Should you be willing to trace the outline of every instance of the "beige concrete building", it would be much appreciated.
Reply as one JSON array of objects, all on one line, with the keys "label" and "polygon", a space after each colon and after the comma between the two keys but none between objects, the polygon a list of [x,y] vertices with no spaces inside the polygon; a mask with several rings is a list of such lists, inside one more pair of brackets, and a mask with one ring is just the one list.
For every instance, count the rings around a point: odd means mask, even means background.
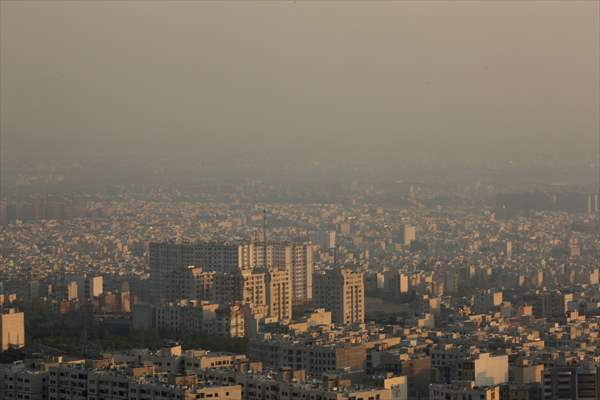
[{"label": "beige concrete building", "polygon": [[289,271],[291,278],[291,293],[293,304],[304,304],[312,300],[312,281],[313,265],[312,244],[308,242],[303,243],[289,242],[223,243],[183,243],[168,242],[164,243],[151,243],[149,249],[150,284],[154,301],[177,301],[183,298],[208,299],[215,295],[211,290],[219,294],[219,288],[212,289],[214,273],[237,274],[241,271],[251,271],[256,267]]},{"label": "beige concrete building", "polygon": [[319,245],[322,251],[327,251],[335,249],[336,245],[336,231],[318,231],[311,235],[312,241]]},{"label": "beige concrete building", "polygon": [[558,292],[554,291],[552,292],[545,292],[540,295],[540,306],[538,310],[537,314],[546,318],[560,318],[564,317],[567,310],[569,302],[573,300],[573,294],[565,294]]},{"label": "beige concrete building", "polygon": [[248,304],[254,307],[263,307],[267,301],[266,297],[267,293],[266,287],[265,274],[258,272],[250,272],[244,271],[242,274],[241,302],[244,304]]},{"label": "beige concrete building", "polygon": [[[208,314],[215,311],[208,307],[202,307],[194,302],[181,302],[176,304],[172,303],[164,304],[155,308],[154,315],[154,327],[158,329],[176,332],[182,331],[191,332],[201,332],[205,312]],[[218,308],[218,304],[214,304],[214,309]]]},{"label": "beige concrete building", "polygon": [[324,373],[343,370],[356,371],[363,371],[366,367],[368,346],[364,344],[329,344],[321,345],[291,341],[269,340],[251,340],[249,344],[250,359],[261,361],[267,367],[274,368],[289,367],[296,370],[303,370],[311,376],[319,376]]},{"label": "beige concrete building", "polygon": [[304,332],[308,331],[311,328],[319,326],[327,327],[331,326],[332,322],[331,317],[331,312],[322,308],[320,309],[315,309],[310,313],[299,320],[292,322],[288,325],[289,329],[293,331]]},{"label": "beige concrete building", "polygon": [[405,273],[398,271],[389,271],[384,273],[384,289],[391,295],[395,296],[408,294],[410,285],[409,276]]},{"label": "beige concrete building", "polygon": [[70,301],[74,301],[79,300],[79,285],[76,281],[72,281],[67,284],[67,300]]},{"label": "beige concrete building", "polygon": [[[211,398],[222,400],[242,400],[241,389],[240,385],[228,385],[228,384],[209,386],[191,385],[187,386],[167,384],[149,381],[135,381],[129,383],[129,400],[193,400]],[[113,400],[122,400],[116,398]]]},{"label": "beige concrete building", "polygon": [[502,355],[494,356],[489,353],[471,353],[466,349],[454,348],[451,346],[445,349],[438,349],[432,350],[432,365],[436,369],[434,379],[435,382],[442,382],[449,383],[455,381],[473,381],[476,386],[493,386],[509,382],[509,370],[508,355]]},{"label": "beige concrete building", "polygon": [[214,283],[216,272],[212,271],[207,271],[201,267],[189,266],[187,273],[189,279],[187,281],[188,286],[187,289],[187,294],[188,298],[198,300],[210,300],[214,299],[215,291]]},{"label": "beige concrete building", "polygon": [[221,304],[204,301],[199,302],[194,300],[183,300],[177,303],[166,303],[159,306],[143,305],[135,305],[133,312],[133,326],[137,329],[146,329],[155,328],[175,332],[200,333],[211,336],[245,337],[245,317],[241,303],[235,302],[228,304]]},{"label": "beige concrete building", "polygon": [[508,382],[509,378],[509,372],[508,370],[509,364],[507,355],[492,356],[490,353],[481,353],[478,358],[474,360],[474,381],[477,386],[490,386],[497,385]]},{"label": "beige concrete building", "polygon": [[338,224],[338,230],[341,235],[348,236],[351,234],[352,230],[350,223],[346,222],[342,222]]},{"label": "beige concrete building", "polygon": [[497,307],[501,305],[503,301],[503,292],[501,291],[490,289],[486,289],[484,290],[478,291],[474,294],[472,299],[473,309],[475,312],[486,313],[490,311],[495,307]]},{"label": "beige concrete building", "polygon": [[87,276],[85,280],[85,294],[86,298],[91,299],[96,298],[102,295],[104,290],[103,289],[103,276],[92,276],[94,277]]},{"label": "beige concrete building", "polygon": [[203,379],[215,382],[237,384],[242,387],[242,399],[247,400],[374,400],[406,400],[406,377],[394,377],[384,380],[383,387],[374,388],[360,387],[353,387],[350,381],[342,379],[336,376],[326,376],[323,380],[306,382],[303,371],[293,370],[286,367],[276,372],[267,374],[259,373],[243,373],[234,369],[219,369],[202,371],[201,375]]},{"label": "beige concrete building", "polygon": [[24,314],[23,312],[17,312],[17,310],[13,308],[7,308],[9,309],[4,309],[0,315],[0,351],[5,351],[11,348],[21,348],[25,346],[25,337]]},{"label": "beige concrete building", "polygon": [[185,280],[188,266],[202,267],[204,271],[231,272],[253,268],[253,244],[225,243],[226,242],[189,243],[163,242],[165,243],[150,243],[149,250],[150,283],[153,298],[157,301],[176,301],[184,297],[188,286]]},{"label": "beige concrete building", "polygon": [[544,369],[544,364],[536,364],[534,365],[513,365],[509,367],[509,381],[518,384],[527,384],[536,383],[538,384],[542,382],[542,380]]},{"label": "beige concrete building", "polygon": [[314,279],[314,293],[315,305],[331,311],[333,322],[340,324],[364,323],[365,306],[364,275],[360,272],[353,272],[347,268],[340,270],[330,270],[315,274]]},{"label": "beige concrete building", "polygon": [[413,241],[416,240],[416,228],[413,226],[406,224],[405,224],[400,227],[399,244],[400,244],[404,246],[410,246]]},{"label": "beige concrete building", "polygon": [[[48,373],[47,398],[43,385],[37,385],[35,395],[41,394],[41,399],[56,400],[193,400],[207,398],[212,398],[228,400],[241,400],[241,386],[228,383],[207,385],[203,382],[199,382],[195,375],[181,376],[176,376],[172,374],[167,377],[155,375],[135,377],[122,370],[102,370],[88,369],[82,365],[62,365],[51,368]],[[33,396],[32,400],[38,399]],[[14,398],[20,400],[25,398]]]},{"label": "beige concrete building", "polygon": [[292,284],[292,300],[293,304],[302,304],[311,302],[313,297],[313,284],[312,280],[313,276],[313,258],[312,245],[309,241],[308,243],[292,243],[292,266],[291,270]]},{"label": "beige concrete building", "polygon": [[312,285],[313,263],[312,242],[291,242],[287,241],[279,242],[273,241],[268,243],[260,242],[254,243],[253,251],[254,257],[253,262],[255,266],[263,266],[269,269],[289,270],[291,275],[292,291],[292,300],[293,304],[304,304],[311,301],[313,289]]},{"label": "beige concrete building", "polygon": [[268,317],[281,321],[289,321],[292,317],[292,295],[291,270],[276,270],[274,269],[269,271],[265,274],[266,278],[266,298],[268,313]]},{"label": "beige concrete building", "polygon": [[451,384],[434,384],[430,385],[429,400],[459,400],[466,399],[489,400],[500,400],[500,386],[486,387],[477,387],[474,382],[456,382]]},{"label": "beige concrete building", "polygon": [[210,301],[220,304],[226,304],[242,300],[242,276],[237,272],[228,273],[230,272],[221,272],[214,275],[214,293]]},{"label": "beige concrete building", "polygon": [[244,318],[241,306],[248,305],[254,317],[259,318],[268,317],[266,273],[248,270],[230,273],[226,272],[217,273],[213,271],[206,271],[198,267],[190,267],[188,271],[191,278],[188,283],[189,287],[190,298],[195,299],[199,302],[206,301],[226,307],[230,310],[231,324],[227,329],[231,328],[231,336],[240,337],[244,331]]}]

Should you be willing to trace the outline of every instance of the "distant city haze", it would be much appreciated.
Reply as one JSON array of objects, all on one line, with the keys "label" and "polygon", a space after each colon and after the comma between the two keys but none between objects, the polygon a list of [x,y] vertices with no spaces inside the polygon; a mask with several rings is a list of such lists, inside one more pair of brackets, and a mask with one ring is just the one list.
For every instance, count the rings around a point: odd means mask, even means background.
[{"label": "distant city haze", "polygon": [[342,2],[204,2],[1,1],[0,6],[0,118],[2,162],[8,164],[34,159],[56,162],[99,160],[107,164],[120,159],[197,161],[205,159],[229,164],[244,161],[274,167],[288,163],[351,162],[395,166],[416,163],[470,165],[538,161],[573,163],[585,167],[596,161],[599,124],[600,2],[591,1]]}]

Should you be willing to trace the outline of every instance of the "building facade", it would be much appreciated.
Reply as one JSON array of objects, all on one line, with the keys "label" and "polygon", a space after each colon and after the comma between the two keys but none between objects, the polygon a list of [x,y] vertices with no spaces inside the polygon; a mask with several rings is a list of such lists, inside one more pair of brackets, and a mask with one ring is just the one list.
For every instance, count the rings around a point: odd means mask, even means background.
[{"label": "building facade", "polygon": [[363,323],[365,314],[365,302],[364,275],[360,272],[354,272],[348,269],[342,269],[340,270],[332,270],[316,273],[313,279],[314,283],[314,291],[315,305],[331,311],[333,322],[341,324]]}]

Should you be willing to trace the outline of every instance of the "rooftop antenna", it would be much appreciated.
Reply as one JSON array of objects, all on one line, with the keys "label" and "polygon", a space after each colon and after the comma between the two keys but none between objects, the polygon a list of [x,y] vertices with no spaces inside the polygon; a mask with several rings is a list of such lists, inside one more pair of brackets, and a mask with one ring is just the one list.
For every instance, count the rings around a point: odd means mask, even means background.
[{"label": "rooftop antenna", "polygon": [[267,259],[267,232],[266,223],[267,213],[266,209],[263,209],[263,238],[264,256],[263,254],[264,260],[264,265],[266,269],[268,264]]}]

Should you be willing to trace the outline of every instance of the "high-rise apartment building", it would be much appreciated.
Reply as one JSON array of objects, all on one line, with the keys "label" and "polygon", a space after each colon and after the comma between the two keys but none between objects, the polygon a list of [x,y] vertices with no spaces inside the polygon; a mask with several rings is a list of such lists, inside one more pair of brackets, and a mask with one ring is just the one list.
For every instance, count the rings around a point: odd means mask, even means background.
[{"label": "high-rise apartment building", "polygon": [[95,298],[101,296],[103,293],[103,276],[95,276],[93,277],[89,277],[86,281],[86,295],[90,298]]},{"label": "high-rise apartment building", "polygon": [[312,299],[312,283],[313,265],[312,242],[293,242],[283,241],[281,242],[273,241],[268,243],[260,242],[254,243],[253,250],[254,255],[253,260],[255,266],[263,266],[269,269],[289,270],[291,274],[292,288],[292,301],[294,305],[309,303]]},{"label": "high-rise apartment building", "polygon": [[266,300],[268,312],[268,316],[279,321],[289,321],[292,317],[292,287],[291,270],[282,270],[272,269],[265,273]]},{"label": "high-rise apartment building", "polygon": [[600,269],[596,268],[595,268],[591,270],[589,276],[589,283],[592,285],[598,285],[600,282]]},{"label": "high-rise apartment building", "polygon": [[289,271],[291,280],[290,294],[293,304],[302,304],[312,301],[312,285],[313,263],[312,246],[310,242],[277,242],[273,241],[239,244],[219,243],[151,243],[149,249],[150,284],[152,291],[152,297],[156,302],[173,301],[190,297],[199,299],[208,296],[206,291],[210,285],[210,273],[238,273],[242,271],[252,271],[255,266],[285,271]]},{"label": "high-rise apartment building", "polygon": [[181,298],[187,289],[187,270],[189,266],[202,267],[204,271],[233,272],[245,269],[253,269],[253,244],[213,243],[186,243],[166,242],[164,243],[150,243],[149,248],[149,259],[151,292],[154,301],[176,301]]},{"label": "high-rise apartment building", "polygon": [[332,320],[339,324],[364,323],[365,306],[364,275],[360,272],[354,272],[348,269],[342,269],[340,270],[332,270],[316,273],[313,278],[314,286],[314,300],[316,306],[325,308],[332,312]]},{"label": "high-rise apartment building", "polygon": [[493,308],[501,305],[503,301],[503,292],[501,291],[490,289],[486,289],[482,290],[476,290],[472,298],[473,311],[480,313],[485,313],[490,312]]},{"label": "high-rise apartment building", "polygon": [[267,282],[266,273],[258,269],[254,271],[249,270],[245,270],[234,272],[225,272],[205,271],[199,267],[188,267],[187,292],[187,298],[199,301],[207,301],[224,305],[238,303],[242,305],[249,305],[254,316],[260,318],[268,316],[267,297],[268,292],[266,286]]},{"label": "high-rise apartment building", "polygon": [[188,279],[186,280],[187,286],[187,297],[196,300],[211,300],[215,298],[215,278],[216,272],[212,271],[207,271],[200,267],[189,266],[187,271]]},{"label": "high-rise apartment building", "polygon": [[395,296],[408,294],[410,286],[409,277],[407,274],[399,271],[388,271],[384,273],[384,287],[386,291],[391,295]]},{"label": "high-rise apartment building", "polygon": [[25,346],[25,337],[24,316],[24,312],[18,312],[13,308],[9,308],[7,309],[1,310],[0,319],[0,351],[5,351],[11,348],[21,348]]},{"label": "high-rise apartment building", "polygon": [[547,318],[560,318],[564,317],[568,307],[569,302],[573,301],[573,295],[554,291],[552,292],[545,292],[540,295],[539,303],[539,307],[536,307],[536,315],[538,315]]},{"label": "high-rise apartment building", "polygon": [[545,369],[543,374],[542,389],[542,400],[594,400],[599,398],[600,378],[600,371],[597,367],[591,368],[583,368],[575,366],[566,366]]},{"label": "high-rise apartment building", "polygon": [[350,223],[346,222],[343,222],[338,225],[338,230],[341,235],[348,236],[350,235],[352,230],[351,227]]},{"label": "high-rise apartment building", "polygon": [[401,226],[399,236],[399,243],[404,246],[410,246],[413,241],[416,240],[416,229],[415,227],[410,225],[405,224]]},{"label": "high-rise apartment building", "polygon": [[76,281],[72,281],[67,284],[66,290],[67,294],[67,299],[68,301],[79,300],[79,286],[77,282]]},{"label": "high-rise apartment building", "polygon": [[309,241],[304,243],[292,243],[292,261],[291,270],[292,292],[292,300],[293,304],[304,304],[312,301],[313,293],[313,262],[312,245]]},{"label": "high-rise apartment building", "polygon": [[253,242],[252,257],[253,265],[260,267],[283,269],[287,269],[290,268],[292,261],[292,251],[290,242],[269,241],[265,243],[264,241]]},{"label": "high-rise apartment building", "polygon": [[505,244],[505,248],[504,251],[505,257],[509,259],[512,258],[512,254],[513,250],[512,245],[512,241],[508,240]]},{"label": "high-rise apartment building", "polygon": [[230,304],[237,301],[240,301],[242,296],[242,276],[238,273],[221,272],[214,275],[214,289],[213,296],[207,300],[220,304]]},{"label": "high-rise apartment building", "polygon": [[335,249],[336,245],[336,231],[319,231],[312,234],[313,241],[320,246],[321,250],[324,251]]},{"label": "high-rise apartment building", "polygon": [[249,304],[257,313],[258,309],[264,308],[267,303],[267,293],[265,273],[244,271],[241,277],[241,300],[242,304]]},{"label": "high-rise apartment building", "polygon": [[103,291],[103,276],[90,276],[86,274],[80,276],[75,280],[76,284],[77,296],[76,296],[79,301],[90,300],[98,297],[102,295]]}]

